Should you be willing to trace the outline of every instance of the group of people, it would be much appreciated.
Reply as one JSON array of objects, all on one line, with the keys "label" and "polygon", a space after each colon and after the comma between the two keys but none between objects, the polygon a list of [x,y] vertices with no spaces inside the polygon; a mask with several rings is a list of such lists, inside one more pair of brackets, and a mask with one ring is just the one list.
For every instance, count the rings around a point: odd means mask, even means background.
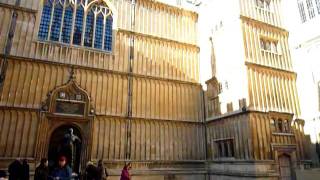
[{"label": "group of people", "polygon": [[[72,170],[67,163],[67,158],[64,156],[60,156],[58,162],[58,166],[50,172],[48,165],[48,160],[45,158],[41,159],[40,165],[35,169],[34,180],[70,180],[75,178],[75,174],[72,173]],[[29,180],[30,176],[30,170],[29,165],[27,160],[19,161],[21,160],[16,160],[10,164],[8,169],[9,175],[9,180]],[[106,180],[108,176],[107,169],[103,165],[103,161],[99,160],[96,167],[92,162],[88,162],[85,170],[84,179],[89,180]],[[131,168],[131,164],[129,163],[123,167],[121,175],[120,180],[130,180],[131,178],[129,171]],[[6,171],[0,171],[0,180],[6,179]]]},{"label": "group of people", "polygon": [[[27,159],[22,160],[16,159],[18,160],[15,160],[10,164],[8,169],[9,175],[9,179],[25,180],[29,180],[30,175],[29,174],[29,165]],[[6,175],[7,176],[5,171],[1,170],[0,173],[0,180],[6,179]]]}]

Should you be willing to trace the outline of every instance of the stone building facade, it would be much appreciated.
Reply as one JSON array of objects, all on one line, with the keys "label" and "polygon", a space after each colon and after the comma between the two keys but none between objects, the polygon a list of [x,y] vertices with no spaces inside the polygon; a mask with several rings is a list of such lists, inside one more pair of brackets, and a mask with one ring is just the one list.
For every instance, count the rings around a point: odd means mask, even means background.
[{"label": "stone building facade", "polygon": [[134,179],[180,178],[184,179],[192,177],[196,179],[203,178],[205,154],[202,97],[202,89],[199,83],[199,49],[197,45],[197,13],[155,1],[147,0],[112,0],[0,0],[0,22],[1,76],[0,145],[1,169],[6,168],[9,163],[18,157],[30,160],[32,170],[42,157],[53,156],[63,135],[68,128],[73,128],[75,134],[82,140],[78,156],[79,169],[83,169],[87,161],[103,160],[108,168],[110,175],[117,179],[125,162],[132,162]]},{"label": "stone building facade", "polygon": [[[286,44],[287,32],[278,26],[278,16],[274,16],[272,21],[262,22],[250,14],[248,1],[241,1],[242,13],[239,28],[243,33],[243,50],[246,55],[241,59],[247,76],[243,77],[248,94],[247,100],[241,100],[241,111],[234,112],[232,104],[228,105],[229,114],[221,115],[220,106],[212,105],[208,99],[219,99],[214,103],[219,104],[220,95],[218,79],[213,78],[209,83],[206,97],[199,82],[199,48],[197,44],[197,13],[151,0],[0,0],[1,95],[0,100],[0,168],[5,169],[15,158],[28,158],[32,171],[43,156],[54,162],[62,139],[68,129],[72,128],[81,141],[77,143],[75,171],[82,171],[88,161],[103,160],[109,171],[111,179],[117,179],[124,164],[131,161],[133,167],[132,174],[134,179],[187,179],[244,178],[277,179],[281,174],[277,168],[282,158],[286,164],[289,157],[291,163],[280,167],[292,173],[307,157],[304,147],[303,120],[295,119],[299,114],[299,105],[296,97],[295,82],[296,74],[292,72],[289,52],[284,48],[284,53],[281,57],[266,51],[264,55],[258,53],[259,47],[253,47],[253,40],[259,36],[253,32],[264,32],[263,38],[274,40],[280,37],[282,45]],[[273,83],[264,89],[256,84]],[[276,91],[266,91],[272,87]]]},{"label": "stone building facade", "polygon": [[214,179],[224,178],[233,179],[288,179],[295,179],[295,169],[308,166],[310,155],[310,144],[303,132],[304,121],[300,119],[300,108],[296,85],[297,74],[293,70],[289,49],[288,40],[289,33],[282,27],[281,0],[236,0],[227,2],[214,6],[226,10],[219,20],[211,38],[213,55],[211,64],[213,68],[212,79],[207,81],[208,88],[206,94],[207,118],[206,116],[209,171],[210,177]]}]

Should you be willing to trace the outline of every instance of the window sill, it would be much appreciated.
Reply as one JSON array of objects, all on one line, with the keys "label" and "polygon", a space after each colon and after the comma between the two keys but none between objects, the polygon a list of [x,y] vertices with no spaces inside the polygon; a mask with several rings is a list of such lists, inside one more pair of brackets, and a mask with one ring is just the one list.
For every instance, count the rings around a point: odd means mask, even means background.
[{"label": "window sill", "polygon": [[103,49],[98,49],[90,47],[83,46],[71,44],[69,44],[61,42],[45,40],[38,40],[34,41],[37,43],[48,44],[56,45],[67,48],[82,50],[88,50],[96,52],[108,54],[113,55],[113,51],[111,50],[112,51],[101,50]]},{"label": "window sill", "polygon": [[255,8],[259,11],[265,12],[269,14],[273,14],[275,13],[270,10],[256,6]]},{"label": "window sill", "polygon": [[270,51],[262,49],[261,48],[261,52],[266,54],[270,54],[280,56],[282,56],[282,54],[275,52]]},{"label": "window sill", "polygon": [[277,132],[273,132],[272,135],[285,136],[294,136],[294,134],[292,133],[287,133]]}]

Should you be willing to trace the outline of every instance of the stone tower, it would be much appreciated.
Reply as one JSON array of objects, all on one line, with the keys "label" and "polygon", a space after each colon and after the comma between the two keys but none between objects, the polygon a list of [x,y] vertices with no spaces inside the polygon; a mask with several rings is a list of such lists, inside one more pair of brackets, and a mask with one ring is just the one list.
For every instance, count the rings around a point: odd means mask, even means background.
[{"label": "stone tower", "polygon": [[[300,108],[296,86],[296,80],[297,74],[293,71],[288,42],[288,31],[283,28],[281,13],[282,5],[280,0],[234,0],[226,2],[212,1],[215,20],[213,26],[213,34],[212,39],[215,69],[212,79],[207,81],[208,89],[206,93],[208,136],[209,158],[215,161],[224,161],[223,166],[227,167],[228,171],[222,170],[220,175],[215,174],[221,164],[213,163],[212,168],[213,176],[228,176],[229,172],[245,177],[249,175],[253,177],[261,176],[271,178],[289,179],[294,177],[294,169],[303,165],[308,158],[308,142],[304,136],[303,129],[304,121],[300,119]],[[272,164],[277,164],[275,169]],[[234,166],[240,162],[239,166]],[[254,164],[259,161],[259,165]]]}]

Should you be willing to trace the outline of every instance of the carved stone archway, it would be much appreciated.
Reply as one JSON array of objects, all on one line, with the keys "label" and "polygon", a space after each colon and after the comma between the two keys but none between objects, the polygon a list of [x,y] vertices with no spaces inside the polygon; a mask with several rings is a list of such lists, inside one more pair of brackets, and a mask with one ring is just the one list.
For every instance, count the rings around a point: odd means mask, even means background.
[{"label": "carved stone archway", "polygon": [[56,130],[63,126],[76,127],[78,132],[79,132],[82,140],[81,144],[79,169],[83,170],[88,160],[90,160],[91,149],[93,129],[94,111],[88,93],[77,84],[72,69],[70,78],[68,82],[56,88],[48,93],[46,101],[42,105],[40,113],[40,119],[38,135],[37,140],[38,142],[36,154],[37,159],[39,160],[44,157],[48,158],[49,147],[52,136]]}]

